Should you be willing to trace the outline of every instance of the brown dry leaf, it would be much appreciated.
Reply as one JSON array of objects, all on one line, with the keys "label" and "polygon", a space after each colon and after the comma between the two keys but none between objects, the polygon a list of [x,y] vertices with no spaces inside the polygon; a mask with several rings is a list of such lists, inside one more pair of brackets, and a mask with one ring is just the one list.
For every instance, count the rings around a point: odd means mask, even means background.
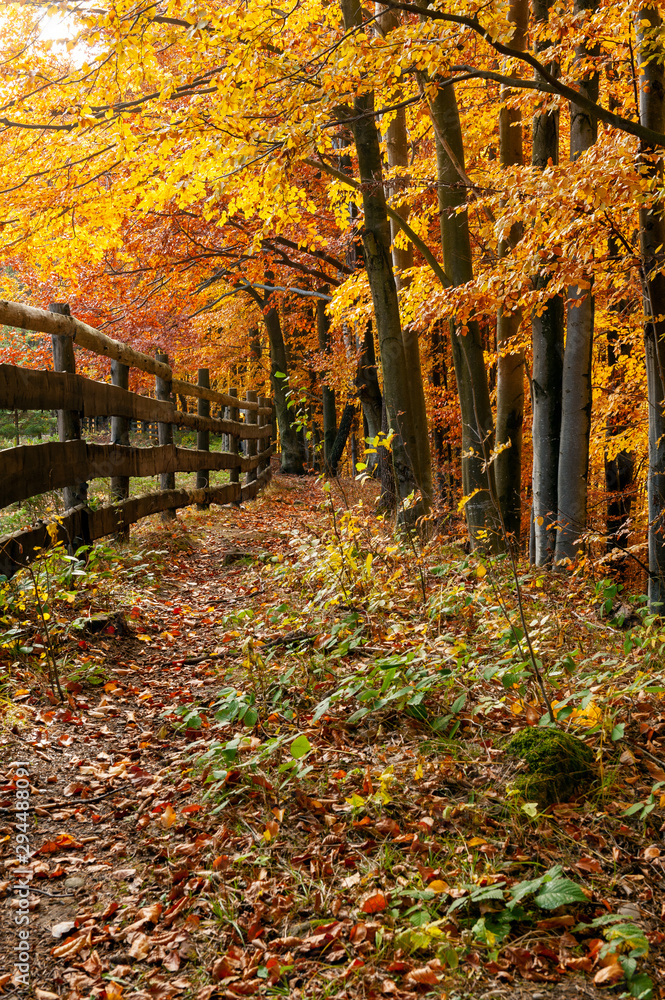
[{"label": "brown dry leaf", "polygon": [[35,994],[36,1000],[60,1000],[59,995],[54,993],[50,991],[39,988],[35,988]]},{"label": "brown dry leaf", "polygon": [[131,945],[129,951],[129,955],[133,958],[139,960],[144,959],[150,951],[152,946],[148,936],[140,931],[136,931],[131,937]]},{"label": "brown dry leaf", "polygon": [[150,922],[155,923],[158,921],[163,909],[163,904],[159,902],[143,907],[138,912],[138,916]]},{"label": "brown dry leaf", "polygon": [[575,971],[583,971],[589,973],[592,971],[592,960],[588,957],[581,957],[577,958],[566,958],[563,963],[566,968]]},{"label": "brown dry leaf", "polygon": [[661,856],[661,852],[659,848],[655,845],[651,845],[645,849],[643,856],[647,860],[652,860],[657,858]]},{"label": "brown dry leaf", "polygon": [[101,976],[103,969],[101,960],[97,950],[93,950],[86,962],[82,963],[81,968],[94,978],[98,978]]},{"label": "brown dry leaf", "polygon": [[646,765],[647,769],[653,778],[657,781],[665,781],[665,770],[654,762],[650,760],[646,760]]},{"label": "brown dry leaf", "polygon": [[615,983],[623,979],[624,973],[622,968],[618,961],[598,970],[594,976],[594,983],[598,985]]},{"label": "brown dry leaf", "polygon": [[159,822],[163,829],[168,829],[174,825],[177,821],[177,813],[170,804],[167,804],[159,820]]},{"label": "brown dry leaf", "polygon": [[86,944],[87,938],[85,934],[81,934],[70,937],[62,944],[55,947],[51,950],[51,954],[57,958],[61,958],[65,957],[69,958],[81,951]]},{"label": "brown dry leaf", "polygon": [[543,930],[548,930],[571,926],[576,923],[576,918],[571,915],[563,915],[555,917],[546,918],[536,922],[536,928]]},{"label": "brown dry leaf", "polygon": [[439,976],[428,966],[413,969],[405,976],[405,980],[416,985],[436,985],[439,980]]},{"label": "brown dry leaf", "polygon": [[123,986],[110,980],[106,985],[105,990],[106,1000],[121,1000],[123,992]]}]

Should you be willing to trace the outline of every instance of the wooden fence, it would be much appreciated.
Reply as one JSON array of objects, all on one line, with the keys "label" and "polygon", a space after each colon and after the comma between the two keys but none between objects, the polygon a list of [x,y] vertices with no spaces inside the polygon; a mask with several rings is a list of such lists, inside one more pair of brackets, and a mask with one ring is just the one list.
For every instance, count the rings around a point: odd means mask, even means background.
[{"label": "wooden fence", "polygon": [[[40,371],[0,364],[0,410],[56,410],[59,442],[14,447],[0,451],[0,508],[60,488],[64,493],[65,514],[50,524],[41,524],[0,538],[0,573],[9,577],[39,551],[60,540],[71,546],[75,539],[87,544],[110,533],[126,539],[131,524],[158,511],[168,518],[183,506],[237,503],[253,498],[269,482],[273,437],[273,409],[271,401],[250,389],[241,400],[235,388],[224,394],[210,388],[208,369],[198,369],[198,384],[175,378],[165,354],[153,358],[110,338],[70,316],[68,306],[54,303],[47,311],[0,300],[0,324],[52,335],[54,371]],[[112,359],[112,385],[93,380],[75,373],[74,343],[92,352]],[[81,420],[94,417],[111,417],[111,444],[99,444],[82,439]],[[158,446],[133,448],[128,437],[132,420],[158,424]],[[113,504],[93,510],[87,505],[87,483],[95,478],[110,478]],[[155,399],[128,390],[130,366],[155,376]],[[160,491],[129,499],[129,478],[160,475]],[[193,429],[197,432],[197,449],[177,447],[173,442],[173,427]],[[175,489],[175,472],[196,472],[196,488]],[[197,399],[197,414],[178,409],[173,401],[174,396]],[[229,469],[229,483],[210,487],[209,472]],[[209,451],[210,434],[224,435],[224,451]]]}]

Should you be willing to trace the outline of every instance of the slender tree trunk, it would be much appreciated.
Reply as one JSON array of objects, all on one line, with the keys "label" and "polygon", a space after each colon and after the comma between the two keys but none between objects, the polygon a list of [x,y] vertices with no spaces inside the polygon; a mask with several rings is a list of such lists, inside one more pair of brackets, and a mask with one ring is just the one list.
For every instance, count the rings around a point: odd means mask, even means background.
[{"label": "slender tree trunk", "polygon": [[296,430],[292,425],[295,414],[288,408],[288,367],[286,350],[278,311],[276,307],[270,304],[270,295],[267,299],[268,307],[263,315],[269,341],[271,364],[271,384],[276,411],[281,443],[281,471],[286,474],[304,474],[305,455],[302,440]]},{"label": "slender tree trunk", "polygon": [[[417,434],[427,434],[426,428],[416,426],[410,403],[409,380],[422,378],[420,371],[407,371],[400,321],[398,301],[390,251],[391,241],[383,186],[379,138],[373,115],[373,94],[367,93],[355,98],[352,126],[357,152],[364,212],[363,243],[365,262],[372,298],[380,349],[385,401],[391,425],[396,433],[393,443],[393,456],[399,499],[403,499],[431,479],[430,470],[421,470],[418,463],[421,452],[417,444]],[[340,0],[346,30],[362,24],[362,13],[358,0]],[[429,497],[423,493],[424,509],[428,507]]]},{"label": "slender tree trunk", "polygon": [[[548,564],[553,560],[556,543],[558,461],[560,446],[562,383],[564,341],[564,303],[561,294],[549,299],[541,313],[533,312],[532,319],[533,365],[532,376],[532,428],[533,450],[532,481],[533,506],[531,558],[538,566]],[[541,170],[559,163],[559,111],[537,112],[533,120],[532,166]],[[533,14],[538,21],[547,22],[552,0],[533,0]],[[549,274],[540,272],[534,280],[538,288],[545,288],[549,282]],[[547,48],[547,44],[538,48],[540,52]],[[557,67],[549,66],[551,72]]]},{"label": "slender tree trunk", "polygon": [[[555,561],[574,561],[580,546],[578,540],[586,526],[589,453],[592,401],[591,367],[594,324],[594,301],[591,288],[591,275],[583,283],[586,287],[570,287],[567,296],[577,304],[569,304],[568,311],[562,385],[562,413],[557,493],[558,509],[558,527],[555,552]],[[570,158],[573,162],[595,143],[597,136],[597,121],[589,113],[571,106]],[[599,89],[597,72],[581,76],[577,88],[593,101],[597,101]],[[575,0],[575,11],[596,10],[598,0]],[[596,55],[599,49],[580,47],[576,52],[576,60],[582,64],[590,55]]]},{"label": "slender tree trunk", "polygon": [[356,406],[352,403],[347,403],[342,413],[339,424],[339,428],[330,454],[330,474],[335,477],[338,473],[338,465],[344,451],[356,412]]},{"label": "slender tree trunk", "polygon": [[[382,395],[379,385],[372,325],[370,321],[366,325],[361,354],[356,377],[356,385],[363,412],[363,416],[367,426],[367,437],[374,440],[381,431],[382,409]],[[371,475],[375,473],[378,461],[377,454],[371,454],[366,457],[367,473]]]},{"label": "slender tree trunk", "polygon": [[[417,330],[413,324],[402,324],[402,335],[406,367],[409,374],[408,385],[411,410],[416,431],[416,442],[418,449],[419,485],[428,507],[433,497],[431,462],[426,403],[422,376],[417,377],[421,370],[420,349]],[[409,151],[406,108],[398,108],[392,117],[385,134],[388,164],[390,168],[401,168],[402,177],[409,165]],[[413,245],[409,242],[403,247],[395,245],[401,230],[392,218],[390,224],[393,266],[395,270],[395,280],[398,293],[408,285],[408,279],[403,273],[413,267]],[[400,25],[400,12],[385,9],[378,2],[375,6],[377,12],[383,11],[377,22],[377,27],[384,36]],[[405,202],[392,205],[405,222],[409,216],[409,205]]]},{"label": "slender tree trunk", "polygon": [[[521,310],[506,311],[501,307],[497,317],[497,403],[496,436],[498,454],[496,460],[496,488],[504,526],[510,538],[519,544],[521,525],[521,467],[524,409],[524,380],[525,358],[523,350],[513,350],[513,343],[521,322]],[[504,107],[500,111],[499,129],[500,133],[500,160],[503,167],[523,164],[521,110]],[[511,0],[508,17],[515,28],[510,46],[522,52],[525,47],[528,22],[528,0]],[[523,228],[521,224],[514,224],[507,239],[499,245],[499,258],[507,256],[521,239]],[[504,98],[510,94],[510,89],[504,88]]]},{"label": "slender tree trunk", "polygon": [[[335,391],[324,384],[322,388],[322,407],[324,450],[324,461],[326,470],[330,473],[330,459],[337,432]],[[326,310],[326,302],[319,298],[316,305],[317,313],[317,329],[319,349],[326,354],[330,354],[330,325]],[[324,286],[321,290],[326,295],[329,291],[328,286]]]},{"label": "slender tree trunk", "polygon": [[[665,602],[665,318],[665,278],[664,269],[665,221],[662,196],[663,180],[663,164],[660,154],[642,144],[640,151],[641,169],[647,177],[653,179],[654,201],[640,209],[640,243],[642,259],[645,317],[645,337],[649,424],[649,459],[647,485],[648,505],[649,579],[648,592],[650,609],[662,613]],[[653,41],[653,35],[659,28],[662,33],[662,18],[656,6],[645,5],[637,13],[636,30],[640,52],[640,122],[644,126],[661,130],[665,127],[665,72],[663,68],[663,49]]]},{"label": "slender tree trunk", "polygon": [[[468,498],[464,508],[470,536],[474,542],[479,541],[479,533],[489,529],[492,547],[500,547],[493,465],[489,464],[494,442],[493,421],[480,329],[476,321],[469,322],[465,333],[451,321],[450,328],[453,361],[459,397],[462,427],[462,481],[463,495]],[[430,102],[430,111],[434,122],[437,163],[437,181],[441,237],[445,272],[455,287],[473,279],[472,260],[467,213],[456,210],[466,203],[466,188],[448,151],[452,152],[458,166],[464,169],[464,151],[460,120],[453,84],[437,89],[436,95]]]},{"label": "slender tree trunk", "polygon": [[[617,362],[621,356],[629,356],[631,352],[629,345],[620,342],[617,326],[621,322],[620,315],[628,306],[628,301],[621,301],[615,306],[610,307],[610,313],[616,315],[616,324],[607,332],[607,364],[610,370],[609,388],[614,398],[613,412],[606,425],[605,480],[607,496],[607,551],[627,548],[628,536],[626,525],[631,513],[632,498],[628,491],[633,482],[635,463],[635,453],[624,449],[615,454],[613,458],[608,458],[608,447],[613,438],[626,432],[628,426],[621,411],[623,407],[620,397],[621,389],[621,377],[617,370]],[[618,260],[620,256],[620,246],[616,237],[610,237],[608,244],[608,254],[611,259]],[[625,566],[625,556],[621,566]]]}]

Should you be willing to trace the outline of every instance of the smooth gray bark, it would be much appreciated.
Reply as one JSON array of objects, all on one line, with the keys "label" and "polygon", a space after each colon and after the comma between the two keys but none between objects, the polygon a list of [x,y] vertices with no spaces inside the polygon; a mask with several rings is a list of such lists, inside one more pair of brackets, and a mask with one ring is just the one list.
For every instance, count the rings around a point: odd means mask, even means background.
[{"label": "smooth gray bark", "polygon": [[294,415],[288,406],[288,367],[287,356],[278,309],[268,299],[268,307],[264,315],[264,319],[269,341],[271,365],[271,384],[277,416],[281,445],[281,472],[287,474],[304,474],[305,455],[302,440],[293,425]]},{"label": "smooth gray bark", "polygon": [[[330,473],[330,465],[331,455],[337,432],[336,408],[335,391],[329,388],[324,384],[322,388],[322,409],[323,431],[324,462],[326,470]],[[319,349],[326,354],[330,354],[330,325],[328,316],[326,312],[326,304],[324,300],[318,299],[316,304],[317,316],[317,330]],[[324,286],[321,291],[328,295],[328,286]]]},{"label": "smooth gray bark", "polygon": [[[411,324],[402,324],[402,336],[412,417],[416,430],[416,442],[418,449],[419,486],[429,505],[433,497],[430,450],[426,403],[421,368],[420,348],[417,329]],[[405,172],[409,165],[409,149],[406,108],[398,108],[386,130],[385,136],[388,164],[390,168],[401,168]],[[395,272],[395,280],[398,293],[408,285],[408,279],[403,273],[413,267],[413,246],[410,241],[403,247],[397,247],[396,242],[400,230],[395,220],[390,219],[390,227],[392,246],[392,259]],[[400,25],[401,19],[399,12],[383,8],[377,3],[375,9],[383,12],[377,21],[377,26],[384,36]],[[400,203],[393,199],[393,208],[406,221],[409,216],[409,205],[405,202]]]},{"label": "smooth gray bark", "polygon": [[[513,350],[512,343],[521,323],[521,310],[506,310],[500,307],[497,318],[497,400],[496,433],[497,450],[496,465],[496,489],[504,527],[510,539],[519,544],[521,528],[521,478],[524,407],[524,382],[525,360],[524,350]],[[499,112],[500,164],[505,167],[523,164],[521,110],[503,106]],[[525,48],[526,31],[528,22],[528,0],[511,0],[508,17],[514,29],[511,47],[521,51]],[[521,239],[523,229],[521,224],[514,224],[507,239],[498,248],[500,258],[507,256]],[[504,98],[511,92],[504,87]]]},{"label": "smooth gray bark", "polygon": [[[562,295],[555,295],[547,301],[543,310],[532,314],[532,437],[533,445],[532,488],[533,504],[531,524],[532,539],[531,558],[539,566],[552,563],[556,544],[558,465],[560,445],[562,380],[564,344],[564,304]],[[559,111],[544,111],[534,115],[532,130],[532,167],[542,170],[559,162]],[[533,0],[533,14],[538,21],[547,22],[553,0]],[[534,278],[537,288],[547,288],[549,276],[545,269]],[[547,44],[539,47],[539,53],[547,49]],[[550,73],[557,68],[549,65]]]},{"label": "smooth gray bark", "polygon": [[[395,281],[390,251],[391,237],[386,208],[379,139],[373,114],[373,93],[364,93],[355,98],[351,124],[357,151],[364,212],[364,224],[362,232],[365,265],[371,292],[380,350],[385,402],[391,427],[396,431],[393,446],[393,461],[399,500],[403,500],[416,489],[421,491],[424,511],[428,509],[427,481],[431,484],[431,470],[419,468],[419,456],[424,451],[418,447],[417,434],[427,434],[427,428],[415,426],[408,381],[422,377],[420,371],[407,371]],[[362,25],[362,12],[358,0],[341,0],[345,29]]]},{"label": "smooth gray bark", "polygon": [[[645,317],[645,338],[649,426],[649,454],[647,475],[649,572],[648,596],[650,609],[662,613],[665,602],[665,319],[665,281],[664,268],[665,223],[662,201],[657,201],[640,209],[640,243],[642,262]],[[655,6],[644,6],[637,12],[636,29],[640,51],[640,123],[649,127],[665,125],[665,73],[663,69],[663,51],[648,37],[657,29],[662,29],[662,18]],[[663,190],[663,164],[659,154],[657,159],[653,150],[642,145],[640,151],[641,168],[647,175],[657,180],[656,190]]]},{"label": "smooth gray bark", "polygon": [[[455,375],[459,397],[462,429],[462,483],[464,496],[469,498],[464,507],[469,532],[474,543],[478,541],[480,531],[490,531],[492,547],[500,547],[501,541],[498,531],[498,512],[495,491],[494,468],[490,461],[494,440],[493,420],[483,348],[478,323],[470,322],[465,333],[451,321],[449,326]],[[440,228],[445,272],[455,287],[473,279],[473,271],[467,212],[455,211],[466,202],[466,187],[454,162],[440,140],[444,139],[460,167],[464,169],[464,151],[460,119],[453,85],[448,85],[438,90],[435,98],[430,103],[430,111],[436,127],[437,185],[440,214]]]},{"label": "smooth gray bark", "polygon": [[[592,276],[588,275],[585,288],[570,287],[567,296],[577,304],[569,304],[568,311],[562,385],[562,414],[557,492],[558,510],[558,527],[555,552],[555,562],[573,562],[580,548],[580,537],[586,528],[589,451],[592,403],[591,367],[594,323],[594,301],[591,288]],[[597,140],[597,120],[576,106],[571,108],[570,158],[574,162]],[[577,88],[591,100],[598,101],[598,73],[582,74]],[[575,0],[575,11],[595,10],[598,0]],[[597,54],[597,47],[576,49],[576,60],[583,64],[590,55]]]}]

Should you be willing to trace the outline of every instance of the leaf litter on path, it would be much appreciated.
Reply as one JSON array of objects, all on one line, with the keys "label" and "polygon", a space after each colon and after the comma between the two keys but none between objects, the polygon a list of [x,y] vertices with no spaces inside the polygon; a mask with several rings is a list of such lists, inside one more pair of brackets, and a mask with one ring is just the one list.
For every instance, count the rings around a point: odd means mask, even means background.
[{"label": "leaf litter on path", "polygon": [[[175,524],[147,521],[136,533],[143,548],[163,552],[157,585],[129,588],[121,611],[129,627],[86,634],[81,679],[67,685],[67,704],[53,706],[28,688],[23,721],[0,735],[1,891],[5,908],[1,946],[9,956],[12,943],[15,762],[29,757],[33,815],[29,875],[34,995],[107,1000],[260,996],[327,997],[505,996],[518,997],[599,996],[626,978],[625,958],[642,948],[640,969],[649,969],[657,997],[665,979],[661,904],[664,877],[659,832],[621,817],[628,796],[660,779],[665,723],[656,697],[634,702],[629,721],[636,741],[614,774],[618,789],[597,802],[562,803],[534,816],[506,803],[501,740],[520,724],[509,686],[497,692],[491,679],[460,692],[468,648],[490,652],[484,607],[472,600],[486,578],[460,566],[453,584],[462,599],[449,605],[419,603],[417,566],[382,542],[367,560],[361,521],[352,547],[342,551],[338,595],[305,575],[331,532],[320,488],[310,480],[279,479],[266,496],[244,508],[182,513]],[[384,678],[402,671],[405,694],[381,707],[376,691],[359,704],[352,685],[378,661]],[[449,687],[423,687],[447,723],[437,731],[413,695],[437,669]],[[11,965],[0,969],[0,989],[9,994],[16,984]],[[558,868],[547,883],[518,899],[524,884]],[[385,581],[387,600],[381,605],[375,579]],[[346,683],[345,696],[317,708]],[[350,501],[368,496],[349,483]],[[371,698],[372,711],[348,722]],[[430,574],[430,594],[436,596],[437,575]],[[610,949],[612,927],[624,929]]]}]

